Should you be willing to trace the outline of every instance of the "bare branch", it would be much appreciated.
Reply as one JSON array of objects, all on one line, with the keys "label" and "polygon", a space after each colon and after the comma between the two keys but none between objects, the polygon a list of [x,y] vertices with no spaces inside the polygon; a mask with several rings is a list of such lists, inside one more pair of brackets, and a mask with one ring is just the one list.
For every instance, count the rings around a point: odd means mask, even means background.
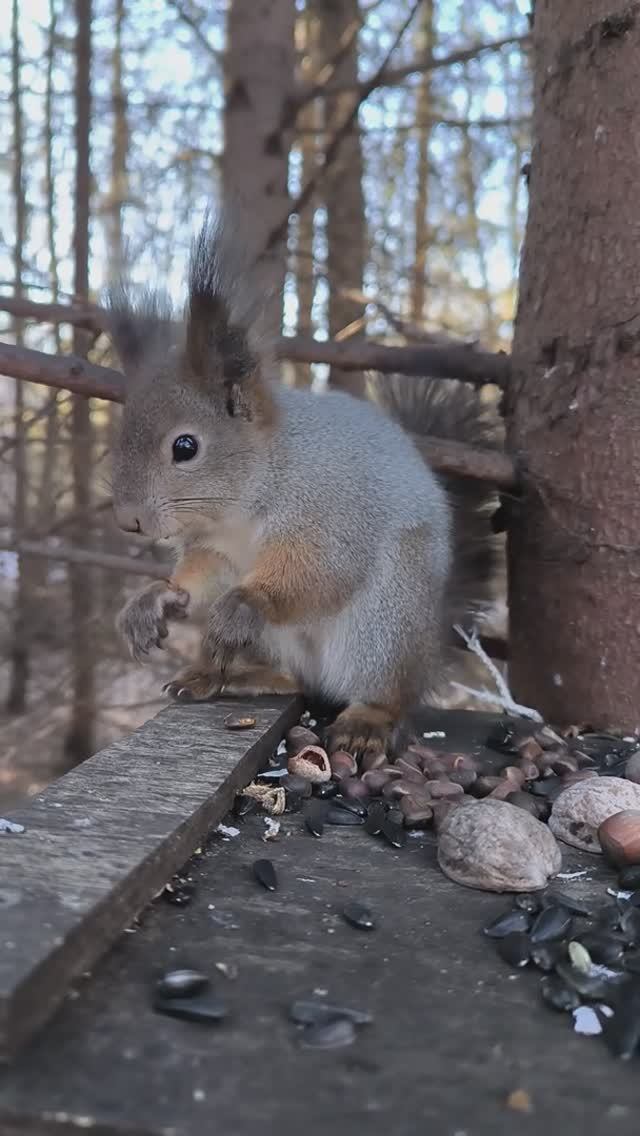
[{"label": "bare branch", "polygon": [[404,374],[422,377],[457,379],[480,385],[491,383],[504,388],[510,369],[510,359],[506,353],[493,353],[476,350],[467,346],[434,346],[425,344],[406,346],[392,346],[365,341],[323,342],[301,336],[280,338],[278,346],[279,357],[302,363],[322,363],[337,366],[344,370],[366,370]]},{"label": "bare branch", "polygon": [[124,376],[118,371],[94,365],[79,357],[71,355],[56,356],[0,342],[0,373],[20,380],[29,381],[87,396],[119,402],[124,401]]},{"label": "bare branch", "polygon": [[298,195],[291,203],[287,213],[268,235],[263,250],[263,255],[276,246],[286,236],[291,213],[299,213],[309,201],[324,173],[334,160],[344,139],[350,131],[361,105],[380,82],[380,78],[388,66],[390,58],[399,45],[421,4],[422,0],[415,0],[406,17],[395,36],[380,66],[371,78],[360,86],[345,117],[333,134],[316,169]]},{"label": "bare branch", "polygon": [[182,22],[193,32],[195,37],[200,44],[215,61],[216,63],[220,63],[223,57],[222,53],[215,48],[209,41],[196,20],[187,10],[185,4],[180,2],[180,0],[169,0],[169,4],[174,10]]},{"label": "bare branch", "polygon": [[0,552],[13,551],[23,556],[42,558],[81,565],[105,568],[117,572],[146,576],[161,579],[167,577],[168,567],[158,563],[151,561],[87,550],[65,545],[55,546],[41,542],[21,541],[18,545],[10,544],[0,545]]}]

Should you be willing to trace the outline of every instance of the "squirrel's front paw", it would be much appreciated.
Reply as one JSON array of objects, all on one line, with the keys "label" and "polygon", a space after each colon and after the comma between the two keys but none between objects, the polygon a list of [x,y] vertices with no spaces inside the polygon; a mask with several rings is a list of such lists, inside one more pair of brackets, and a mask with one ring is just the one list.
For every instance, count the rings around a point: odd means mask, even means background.
[{"label": "squirrel's front paw", "polygon": [[204,647],[215,665],[224,671],[234,657],[238,650],[255,645],[260,638],[264,625],[264,618],[252,603],[250,597],[245,589],[240,586],[230,590],[210,609],[207,633],[204,640]]},{"label": "squirrel's front paw", "polygon": [[138,662],[143,662],[153,647],[162,647],[162,642],[168,635],[168,620],[186,618],[190,595],[184,590],[168,588],[164,581],[160,581],[129,599],[117,618],[117,629],[125,640],[134,659]]}]

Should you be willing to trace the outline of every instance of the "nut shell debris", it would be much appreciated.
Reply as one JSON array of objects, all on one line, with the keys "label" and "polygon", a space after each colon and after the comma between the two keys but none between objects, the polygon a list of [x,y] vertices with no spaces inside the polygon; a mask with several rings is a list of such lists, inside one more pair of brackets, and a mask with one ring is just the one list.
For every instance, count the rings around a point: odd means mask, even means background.
[{"label": "nut shell debris", "polygon": [[290,774],[294,774],[302,777],[313,784],[316,784],[330,780],[332,771],[329,759],[325,750],[317,745],[307,745],[298,752],[288,758],[288,770]]},{"label": "nut shell debris", "polygon": [[497,799],[470,803],[468,807],[452,809],[444,819],[439,831],[438,862],[444,873],[454,881],[466,886],[497,892],[535,891],[545,887],[549,879],[561,869],[561,854],[554,838],[547,827],[523,810]]},{"label": "nut shell debris", "polygon": [[572,785],[561,793],[554,803],[549,822],[549,827],[556,837],[571,845],[586,851],[599,854],[602,850],[598,836],[598,829],[607,819],[615,814],[628,809],[640,809],[640,786],[618,777],[589,778]]}]

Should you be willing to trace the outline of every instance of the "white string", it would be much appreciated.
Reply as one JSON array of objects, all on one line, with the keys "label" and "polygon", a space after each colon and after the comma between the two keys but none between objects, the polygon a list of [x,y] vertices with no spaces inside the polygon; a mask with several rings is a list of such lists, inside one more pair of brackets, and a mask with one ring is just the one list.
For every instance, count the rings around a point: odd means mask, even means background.
[{"label": "white string", "polygon": [[474,697],[484,703],[497,703],[509,714],[524,717],[542,724],[543,719],[535,709],[519,704],[515,701],[503,676],[481,645],[476,627],[469,635],[460,625],[456,624],[453,629],[464,641],[468,649],[480,659],[493,678],[497,689],[497,694],[490,691],[484,687],[479,691],[457,682],[452,682],[453,686],[459,690]]}]

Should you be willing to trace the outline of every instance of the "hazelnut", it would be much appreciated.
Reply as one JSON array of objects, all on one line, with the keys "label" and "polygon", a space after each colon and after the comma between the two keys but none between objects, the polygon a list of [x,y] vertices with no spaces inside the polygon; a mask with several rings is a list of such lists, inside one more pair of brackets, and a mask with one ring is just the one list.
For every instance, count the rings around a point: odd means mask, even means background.
[{"label": "hazelnut", "polygon": [[640,810],[628,809],[619,812],[607,818],[598,828],[598,839],[604,855],[614,866],[618,867],[640,863]]},{"label": "hazelnut", "polygon": [[348,777],[354,776],[358,770],[356,759],[349,753],[340,749],[331,755],[330,760],[331,773],[336,780],[342,780]]},{"label": "hazelnut", "polygon": [[317,745],[307,745],[288,759],[288,772],[302,777],[308,781],[316,784],[330,780],[331,776],[331,767],[326,751]]},{"label": "hazelnut", "polygon": [[286,739],[286,752],[288,757],[300,752],[307,746],[318,746],[320,739],[313,731],[303,726],[295,726],[288,733]]}]

